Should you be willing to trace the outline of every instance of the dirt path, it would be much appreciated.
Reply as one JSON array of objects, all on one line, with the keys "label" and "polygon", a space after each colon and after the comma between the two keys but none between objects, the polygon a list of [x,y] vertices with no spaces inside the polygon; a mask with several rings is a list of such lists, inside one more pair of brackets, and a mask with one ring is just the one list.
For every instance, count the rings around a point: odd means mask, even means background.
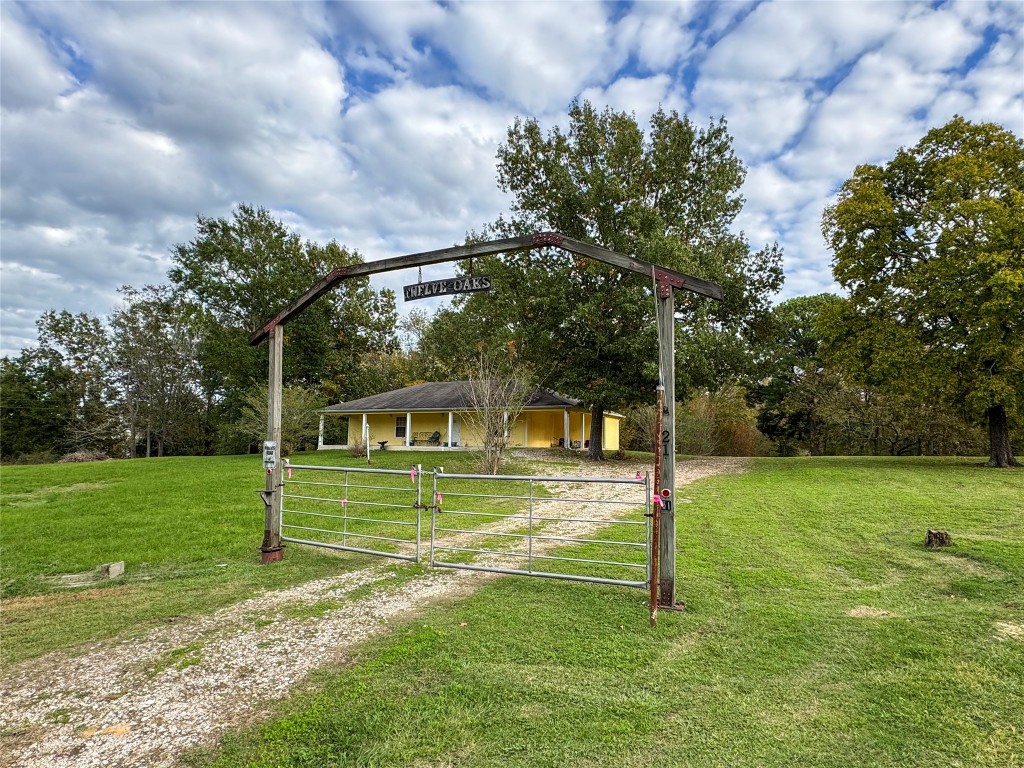
[{"label": "dirt path", "polygon": [[[150,766],[171,766],[185,749],[212,742],[227,729],[250,720],[268,702],[282,696],[321,664],[345,660],[359,643],[389,631],[389,623],[438,599],[470,592],[494,576],[470,571],[437,569],[403,582],[398,590],[381,583],[393,573],[393,567],[383,563],[333,578],[316,580],[292,588],[267,593],[208,615],[154,631],[139,639],[99,642],[85,653],[71,657],[58,652],[19,665],[1,680],[3,694],[0,727],[4,740],[0,764],[28,768]],[[678,487],[712,475],[745,470],[746,462],[740,459],[705,459],[680,463],[676,474]],[[569,537],[593,532],[601,524],[557,523],[546,531]],[[602,486],[602,499],[636,499],[636,486]],[[625,507],[595,505],[578,516],[612,520]],[[294,618],[295,605],[340,604],[310,617]],[[619,468],[580,466],[564,474],[606,476]],[[561,484],[552,490],[560,495],[573,495],[573,484]],[[270,661],[275,671],[273,676],[258,674]]]}]

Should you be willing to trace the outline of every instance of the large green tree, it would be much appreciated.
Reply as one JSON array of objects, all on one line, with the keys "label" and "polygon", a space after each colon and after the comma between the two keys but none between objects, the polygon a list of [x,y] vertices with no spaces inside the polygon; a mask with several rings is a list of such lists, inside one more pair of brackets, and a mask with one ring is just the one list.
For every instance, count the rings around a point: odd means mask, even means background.
[{"label": "large green tree", "polygon": [[[567,131],[555,127],[545,132],[535,119],[516,119],[497,154],[498,183],[512,197],[512,213],[486,228],[482,236],[504,236],[547,229],[721,283],[726,299],[720,304],[677,292],[678,348],[682,374],[677,382],[679,397],[695,386],[713,388],[751,363],[750,349],[768,314],[770,296],[782,283],[781,254],[776,245],[752,252],[744,237],[730,229],[743,203],[739,191],[746,171],[734,153],[724,119],[699,128],[686,117],[658,110],[645,132],[633,115],[576,102],[569,109]],[[478,270],[493,275],[495,290],[490,294],[476,294],[456,304],[465,327],[486,335],[492,344],[503,344],[529,364],[540,381],[592,404],[591,457],[601,458],[601,430],[603,410],[650,398],[657,380],[656,344],[650,281],[577,256],[553,251],[524,253],[483,260]]]},{"label": "large green tree", "polygon": [[761,432],[774,441],[781,455],[791,455],[805,447],[813,456],[826,453],[826,443],[820,410],[827,395],[837,384],[835,377],[826,373],[820,354],[820,335],[817,325],[822,310],[840,300],[836,295],[825,293],[812,296],[797,297],[781,303],[772,310],[772,332],[770,340],[763,345],[758,374],[750,385],[750,398],[758,407],[757,425]]},{"label": "large green tree", "polygon": [[110,319],[112,335],[113,371],[122,423],[128,433],[129,455],[134,457],[141,443],[144,447],[145,456],[202,452],[204,446],[196,442],[201,434],[202,401],[200,396],[198,356],[200,339],[194,307],[176,300],[170,286],[147,286],[140,290],[125,285],[120,291],[126,303],[115,310]]},{"label": "large green tree", "polygon": [[[176,291],[199,309],[203,334],[199,354],[202,371],[201,382],[209,406],[220,421],[238,419],[246,393],[266,379],[266,349],[249,347],[248,337],[291,301],[334,268],[360,263],[362,257],[333,241],[325,245],[304,241],[263,207],[239,205],[229,218],[198,217],[196,239],[174,247],[170,280]],[[366,279],[346,281],[287,326],[284,362],[284,383],[308,388],[334,401],[358,397],[360,355],[364,352],[397,350],[395,296],[390,290],[374,291]],[[223,434],[237,434],[237,430],[228,430]]]},{"label": "large green tree", "polygon": [[112,452],[120,450],[122,441],[114,401],[109,334],[98,318],[82,313],[48,310],[37,321],[38,345],[25,350],[14,360],[4,359],[2,367],[2,404],[3,456],[37,452],[63,453],[81,449],[92,449]]},{"label": "large green tree", "polygon": [[1010,442],[1010,425],[1020,419],[1024,397],[1024,141],[996,124],[973,124],[958,116],[942,127],[929,131],[915,147],[901,149],[886,165],[861,165],[841,188],[837,203],[824,211],[823,232],[834,252],[833,271],[838,283],[849,291],[849,298],[827,312],[831,358],[866,384],[893,386],[959,408],[967,418],[988,426],[990,467],[1017,466]]}]

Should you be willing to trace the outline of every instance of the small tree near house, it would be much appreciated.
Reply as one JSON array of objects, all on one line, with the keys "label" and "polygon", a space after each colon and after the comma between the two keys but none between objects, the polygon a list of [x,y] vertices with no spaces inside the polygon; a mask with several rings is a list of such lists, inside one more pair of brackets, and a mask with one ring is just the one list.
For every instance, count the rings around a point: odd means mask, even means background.
[{"label": "small tree near house", "polygon": [[[314,442],[318,430],[320,409],[324,407],[325,401],[320,397],[301,387],[283,387],[282,392],[281,419],[281,455],[287,456],[300,449],[304,441]],[[264,439],[267,433],[267,384],[260,384],[246,394],[241,414],[236,426],[238,432],[254,443],[258,443]]]},{"label": "small tree near house", "polygon": [[503,457],[510,444],[512,426],[521,414],[535,388],[512,361],[504,361],[496,355],[481,352],[477,358],[473,373],[469,378],[467,394],[469,409],[462,417],[481,440],[480,455],[482,473],[498,474]]}]

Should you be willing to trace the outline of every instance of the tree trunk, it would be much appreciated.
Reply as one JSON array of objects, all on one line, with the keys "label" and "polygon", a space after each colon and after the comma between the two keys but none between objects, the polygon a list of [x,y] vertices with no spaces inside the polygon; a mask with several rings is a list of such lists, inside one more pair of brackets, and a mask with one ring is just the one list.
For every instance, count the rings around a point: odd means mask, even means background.
[{"label": "tree trunk", "polygon": [[605,458],[602,447],[603,439],[603,417],[604,411],[602,406],[594,406],[591,411],[591,425],[589,441],[588,459],[603,461]]},{"label": "tree trunk", "polygon": [[986,466],[991,467],[1004,468],[1021,466],[1013,455],[1010,442],[1007,416],[1004,406],[1000,404],[989,408],[986,414],[989,425],[989,435],[990,457]]}]

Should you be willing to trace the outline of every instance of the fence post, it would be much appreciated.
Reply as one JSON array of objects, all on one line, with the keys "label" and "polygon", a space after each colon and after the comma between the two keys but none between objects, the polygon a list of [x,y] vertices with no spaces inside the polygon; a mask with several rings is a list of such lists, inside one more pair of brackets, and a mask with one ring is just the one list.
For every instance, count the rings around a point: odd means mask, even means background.
[{"label": "fence post", "polygon": [[278,452],[277,460],[272,470],[268,470],[266,477],[266,487],[264,492],[265,514],[265,527],[261,551],[261,562],[265,564],[280,560],[284,554],[281,542],[282,508],[281,488],[283,473],[283,459],[281,455],[281,425],[283,326],[276,326],[270,331],[269,342],[268,410],[267,440],[275,442]]},{"label": "fence post", "polygon": [[429,560],[431,568],[435,566],[434,549],[436,518],[438,510],[437,499],[438,476],[439,472],[443,471],[443,468],[434,467],[432,475],[431,503],[430,507],[431,511],[430,555]]},{"label": "fence post", "polygon": [[675,576],[676,554],[675,546],[676,534],[674,499],[675,485],[675,388],[674,321],[674,289],[668,282],[658,279],[656,304],[659,339],[659,366],[664,392],[663,423],[660,436],[662,452],[662,457],[659,488],[670,492],[667,497],[663,496],[660,511],[659,552],[658,577],[659,581],[660,605],[673,608],[676,603]]},{"label": "fence post", "polygon": [[422,511],[422,465],[418,463],[415,467],[416,477],[416,513],[417,517],[416,524],[416,545],[415,549],[416,555],[416,562],[419,563],[421,556],[421,529],[422,525],[421,521]]}]

